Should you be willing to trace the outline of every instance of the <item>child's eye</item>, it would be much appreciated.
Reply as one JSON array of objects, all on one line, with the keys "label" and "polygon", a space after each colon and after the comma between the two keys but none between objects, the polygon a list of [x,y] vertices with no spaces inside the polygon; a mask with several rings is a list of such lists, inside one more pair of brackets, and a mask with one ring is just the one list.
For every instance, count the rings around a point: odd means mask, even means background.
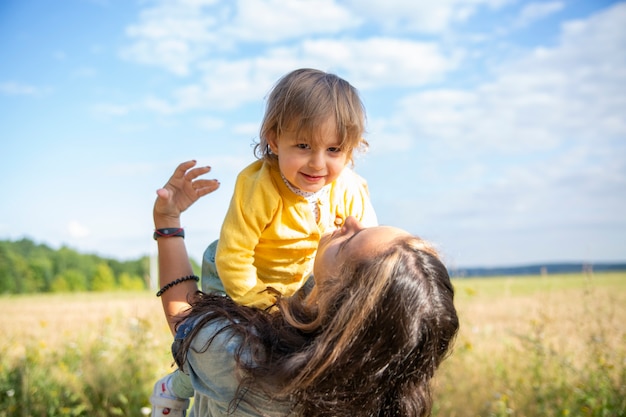
[{"label": "child's eye", "polygon": [[310,149],[310,146],[308,144],[304,143],[303,143],[296,144],[296,147],[300,149]]},{"label": "child's eye", "polygon": [[327,150],[332,153],[339,153],[343,150],[339,147],[329,147]]}]

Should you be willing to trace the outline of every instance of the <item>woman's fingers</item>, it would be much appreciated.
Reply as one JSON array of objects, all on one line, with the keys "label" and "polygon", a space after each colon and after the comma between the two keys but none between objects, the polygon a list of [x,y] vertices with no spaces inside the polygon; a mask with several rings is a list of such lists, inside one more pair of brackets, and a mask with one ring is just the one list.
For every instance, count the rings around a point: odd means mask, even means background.
[{"label": "woman's fingers", "polygon": [[[210,166],[204,166],[195,168],[191,169],[188,169],[185,174],[185,178],[188,180],[194,180],[200,176],[210,172],[211,168]],[[195,165],[195,160],[194,163]]]},{"label": "woman's fingers", "polygon": [[172,174],[172,179],[183,179],[185,176],[188,170],[194,166],[195,166],[196,162],[196,160],[189,160],[191,161],[186,161],[179,164],[176,168],[173,175]]},{"label": "woman's fingers", "polygon": [[[199,177],[211,171],[211,166],[202,166],[199,167],[188,169],[184,175],[185,181],[190,183],[197,196],[200,197],[215,191],[220,185],[219,181],[215,179],[204,179]],[[189,167],[189,163],[183,163],[180,167]],[[195,166],[195,161],[191,161]]]},{"label": "woman's fingers", "polygon": [[156,191],[158,197],[166,200],[169,196],[169,191],[165,188],[161,188]]},{"label": "woman's fingers", "polygon": [[218,189],[220,185],[219,181],[214,179],[209,180],[197,180],[193,182],[193,187],[199,197],[206,195]]}]

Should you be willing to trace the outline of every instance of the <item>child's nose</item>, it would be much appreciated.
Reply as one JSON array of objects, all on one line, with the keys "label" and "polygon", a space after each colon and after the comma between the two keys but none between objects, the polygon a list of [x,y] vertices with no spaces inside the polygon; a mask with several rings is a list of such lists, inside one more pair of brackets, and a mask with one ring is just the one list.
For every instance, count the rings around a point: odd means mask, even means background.
[{"label": "child's nose", "polygon": [[313,152],[310,158],[309,159],[309,166],[317,170],[323,169],[324,165],[324,158],[323,153],[317,152]]}]

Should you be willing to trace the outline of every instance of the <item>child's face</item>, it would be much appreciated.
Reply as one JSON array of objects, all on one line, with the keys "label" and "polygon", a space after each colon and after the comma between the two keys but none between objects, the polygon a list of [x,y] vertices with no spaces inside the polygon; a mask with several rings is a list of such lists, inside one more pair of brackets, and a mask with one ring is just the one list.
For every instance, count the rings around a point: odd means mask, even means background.
[{"label": "child's face", "polygon": [[347,152],[340,148],[340,140],[336,132],[335,120],[331,118],[320,126],[316,136],[314,136],[312,141],[297,136],[295,131],[286,131],[278,138],[268,138],[269,145],[273,153],[278,156],[279,168],[284,177],[294,186],[305,192],[316,192],[326,185],[332,183],[341,173],[349,161]]}]

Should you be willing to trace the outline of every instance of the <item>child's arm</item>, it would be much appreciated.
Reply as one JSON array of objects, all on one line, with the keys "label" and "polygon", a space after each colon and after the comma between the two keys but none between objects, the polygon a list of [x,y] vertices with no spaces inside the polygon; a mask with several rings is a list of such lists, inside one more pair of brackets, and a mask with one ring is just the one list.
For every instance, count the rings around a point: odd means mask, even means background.
[{"label": "child's arm", "polygon": [[[188,161],[179,165],[172,176],[164,187],[158,190],[153,212],[155,228],[181,228],[180,215],[200,198],[216,190],[219,186],[218,180],[198,179],[198,177],[209,172],[211,167],[200,167],[194,168],[196,161]],[[159,279],[161,288],[181,277],[192,275],[193,274],[183,237],[161,237],[157,239],[159,259]],[[197,285],[195,281],[189,279],[171,287],[161,295],[164,312],[172,333],[174,334],[175,316],[179,314],[188,306],[187,296],[197,290]]]},{"label": "child's arm", "polygon": [[252,164],[238,176],[232,198],[222,226],[216,256],[216,266],[221,281],[227,294],[237,303],[260,308],[264,308],[274,303],[274,296],[267,293],[261,293],[266,289],[266,285],[258,279],[257,269],[255,265],[255,249],[259,243],[263,232],[273,220],[275,209],[280,196],[274,186],[268,172],[261,166]]}]

